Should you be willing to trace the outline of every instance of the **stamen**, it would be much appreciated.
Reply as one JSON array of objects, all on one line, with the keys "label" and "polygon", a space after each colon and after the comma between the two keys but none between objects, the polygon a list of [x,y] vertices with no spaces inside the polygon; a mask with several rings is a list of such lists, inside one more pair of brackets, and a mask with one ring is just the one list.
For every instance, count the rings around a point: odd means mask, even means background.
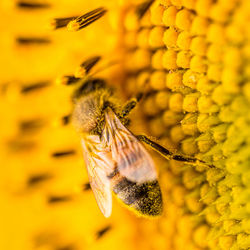
[{"label": "stamen", "polygon": [[39,90],[48,86],[49,86],[49,82],[41,82],[37,83],[24,86],[21,88],[21,92],[22,94],[26,94],[36,90]]},{"label": "stamen", "polygon": [[51,175],[47,173],[43,173],[43,174],[34,175],[30,176],[28,180],[27,181],[27,186],[29,187],[34,186],[40,183],[48,180],[52,178],[52,175]]},{"label": "stamen", "polygon": [[59,157],[63,157],[75,154],[77,152],[74,150],[69,150],[67,151],[61,151],[52,153],[52,157],[56,157],[55,158]]},{"label": "stamen", "polygon": [[32,10],[32,9],[36,9],[49,8],[50,6],[50,4],[46,3],[37,3],[25,1],[18,1],[16,4],[16,6],[20,8]]},{"label": "stamen", "polygon": [[22,121],[20,122],[19,127],[21,131],[22,132],[24,133],[29,132],[33,132],[33,131],[38,129],[42,127],[44,125],[44,121],[43,121],[40,119],[32,119],[34,120],[30,120]]},{"label": "stamen", "polygon": [[50,26],[51,24],[51,28],[55,30],[56,29],[62,28],[67,26],[70,21],[72,21],[72,20],[77,18],[77,16],[70,16],[72,17],[60,18],[55,18],[52,20]]},{"label": "stamen", "polygon": [[105,235],[110,229],[111,231],[111,225],[109,225],[105,227],[97,232],[96,235],[97,239],[99,239]]},{"label": "stamen", "polygon": [[68,23],[67,27],[69,31],[77,31],[89,25],[103,16],[106,12],[106,10],[105,9],[101,7],[102,8],[98,8],[79,17],[73,20]]},{"label": "stamen", "polygon": [[79,77],[82,78],[87,75],[92,68],[98,63],[101,58],[100,56],[96,56],[92,57],[84,61],[79,67],[76,71],[75,76],[75,77]]},{"label": "stamen", "polygon": [[55,203],[64,202],[72,200],[72,197],[70,196],[49,196],[47,202],[49,203],[53,203],[51,204]]},{"label": "stamen", "polygon": [[18,37],[17,39],[16,37],[16,42],[20,45],[26,45],[37,44],[42,45],[50,43],[51,41],[50,39],[41,37]]},{"label": "stamen", "polygon": [[150,7],[154,1],[155,0],[150,0],[145,2],[144,2],[138,5],[135,12],[139,19],[141,19]]},{"label": "stamen", "polygon": [[80,80],[82,79],[77,77],[76,77],[72,75],[68,75],[60,77],[56,80],[56,82],[59,86],[60,85],[72,85],[76,83]]},{"label": "stamen", "polygon": [[71,245],[60,246],[62,247],[58,247],[54,250],[76,250],[77,249],[74,245],[70,244]]},{"label": "stamen", "polygon": [[23,152],[31,150],[35,148],[36,144],[34,141],[21,139],[15,139],[10,141],[9,140],[8,145],[10,149],[11,150],[15,152]]}]

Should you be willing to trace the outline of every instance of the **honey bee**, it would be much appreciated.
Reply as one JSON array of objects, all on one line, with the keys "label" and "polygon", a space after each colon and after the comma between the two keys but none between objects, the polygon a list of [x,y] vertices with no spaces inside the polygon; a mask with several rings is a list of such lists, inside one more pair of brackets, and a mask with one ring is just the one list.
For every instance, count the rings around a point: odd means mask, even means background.
[{"label": "honey bee", "polygon": [[79,98],[76,102],[72,117],[73,123],[82,136],[81,144],[82,143],[84,158],[88,173],[90,184],[99,207],[105,217],[110,217],[112,209],[112,190],[121,201],[133,208],[143,215],[153,216],[160,215],[162,211],[162,197],[160,188],[154,163],[150,155],[136,137],[127,129],[125,125],[128,121],[126,117],[128,110],[128,106],[135,104],[136,100],[129,104],[124,111],[117,106],[117,100],[114,99],[112,92],[108,87],[104,85],[104,81],[97,79],[91,79],[86,82],[81,89],[81,94]]},{"label": "honey bee", "polygon": [[143,135],[136,136],[126,127],[129,121],[127,117],[130,112],[136,105],[140,99],[141,95],[131,99],[128,103],[123,106],[119,105],[119,101],[115,97],[111,88],[107,86],[105,80],[99,78],[87,77],[75,91],[73,99],[75,103],[72,117],[72,121],[76,129],[81,135],[81,141],[84,159],[86,166],[91,187],[98,205],[101,211],[105,217],[110,217],[112,210],[112,191],[126,205],[136,211],[139,215],[152,217],[161,215],[163,208],[162,194],[157,177],[156,167],[152,158],[141,142],[144,142],[161,154],[166,158],[184,162],[192,165],[204,163],[204,162],[195,158],[174,154],[165,148]]}]

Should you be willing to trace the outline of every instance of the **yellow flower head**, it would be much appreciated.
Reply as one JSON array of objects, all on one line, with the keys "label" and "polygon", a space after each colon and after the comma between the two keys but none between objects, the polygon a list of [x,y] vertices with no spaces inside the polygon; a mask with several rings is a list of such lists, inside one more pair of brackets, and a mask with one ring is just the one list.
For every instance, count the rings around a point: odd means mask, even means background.
[{"label": "yellow flower head", "polygon": [[[95,1],[62,1],[4,0],[0,3],[1,19],[1,51],[0,102],[1,118],[0,129],[1,147],[0,156],[2,169],[1,174],[1,249],[11,250],[20,249],[66,250],[99,249],[224,249],[250,249],[250,118],[249,114],[250,90],[250,43],[249,20],[250,4],[248,0],[213,0]],[[152,219],[137,217],[114,199],[112,217],[106,220],[100,212],[90,189],[82,155],[82,149],[78,135],[71,124],[71,114],[73,109],[72,96],[77,80],[86,78],[89,74],[104,78],[116,91],[116,95],[125,103],[127,99],[143,92],[142,99],[131,115],[130,130],[136,134],[146,134],[174,153],[196,158],[206,163],[192,166],[172,160],[168,161],[151,152],[158,168],[159,180],[163,195],[164,208],[162,216]],[[84,63],[87,58],[97,59],[89,69]]]}]

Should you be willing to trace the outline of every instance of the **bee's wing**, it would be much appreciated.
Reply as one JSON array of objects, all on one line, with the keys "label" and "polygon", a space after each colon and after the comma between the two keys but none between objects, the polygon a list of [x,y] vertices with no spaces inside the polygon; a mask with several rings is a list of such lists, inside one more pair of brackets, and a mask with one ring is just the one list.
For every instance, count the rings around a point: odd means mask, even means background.
[{"label": "bee's wing", "polygon": [[83,152],[90,183],[92,189],[96,200],[99,207],[101,211],[105,217],[109,217],[111,215],[112,207],[112,194],[109,180],[107,177],[108,173],[113,169],[114,164],[112,160],[112,156],[107,153],[109,152],[103,152],[99,151],[98,146],[96,147],[91,144],[93,143],[86,140],[82,139]]},{"label": "bee's wing", "polygon": [[133,182],[140,183],[156,180],[157,179],[157,175],[154,163],[150,155],[139,141],[121,122],[111,109],[107,109],[105,116],[106,120],[102,136],[104,141],[110,146],[112,152],[112,156],[113,160],[117,163],[117,168],[120,174],[125,177],[129,180]]}]

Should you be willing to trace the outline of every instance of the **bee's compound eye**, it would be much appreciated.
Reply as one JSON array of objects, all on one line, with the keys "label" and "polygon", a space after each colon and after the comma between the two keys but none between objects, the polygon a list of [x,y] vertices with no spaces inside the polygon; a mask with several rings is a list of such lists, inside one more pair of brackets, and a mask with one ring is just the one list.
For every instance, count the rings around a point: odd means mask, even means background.
[{"label": "bee's compound eye", "polygon": [[78,132],[83,132],[88,133],[93,130],[96,126],[100,112],[98,108],[98,102],[95,98],[90,95],[90,96],[83,97],[76,102],[75,108],[73,112],[72,121],[75,127]]}]

